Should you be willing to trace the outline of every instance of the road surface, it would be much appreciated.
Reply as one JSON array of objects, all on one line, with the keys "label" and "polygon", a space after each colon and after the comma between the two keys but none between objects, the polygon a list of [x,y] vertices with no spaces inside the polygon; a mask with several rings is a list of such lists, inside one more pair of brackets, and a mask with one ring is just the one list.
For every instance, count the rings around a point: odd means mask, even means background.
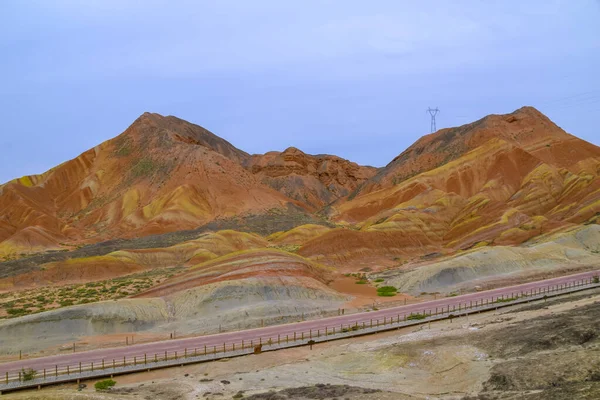
[{"label": "road surface", "polygon": [[146,353],[149,359],[154,358],[154,354],[163,355],[165,351],[171,353],[177,350],[181,356],[186,348],[191,353],[196,348],[203,353],[205,345],[210,351],[215,347],[222,349],[224,342],[230,349],[231,343],[241,344],[243,339],[245,344],[258,343],[259,339],[264,343],[271,338],[276,342],[278,335],[283,339],[287,335],[292,338],[295,331],[299,338],[302,331],[306,334],[312,330],[313,334],[318,330],[323,334],[327,328],[330,332],[335,326],[338,330],[342,325],[346,326],[364,322],[368,325],[372,321],[401,317],[414,313],[439,309],[461,305],[465,306],[475,302],[502,296],[510,297],[519,293],[534,290],[540,290],[567,284],[591,278],[600,274],[599,270],[584,273],[474,293],[453,297],[442,298],[437,300],[384,309],[376,311],[352,314],[269,327],[197,337],[178,339],[134,345],[123,347],[103,349],[28,359],[0,364],[0,377],[4,376],[7,371],[12,375],[24,368],[32,368],[38,371],[45,369],[51,370],[67,366],[76,366],[79,362],[86,364],[93,362],[98,366],[104,359],[107,364],[111,364],[113,359],[122,360],[124,356],[129,359],[137,356],[140,361]]}]

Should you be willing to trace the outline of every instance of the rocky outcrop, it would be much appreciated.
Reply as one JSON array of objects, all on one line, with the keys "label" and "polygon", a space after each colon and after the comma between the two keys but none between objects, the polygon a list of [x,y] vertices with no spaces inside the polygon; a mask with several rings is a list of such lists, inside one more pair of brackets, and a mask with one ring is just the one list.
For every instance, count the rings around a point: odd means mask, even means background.
[{"label": "rocky outcrop", "polygon": [[296,148],[291,147],[282,152],[270,152],[263,155],[252,155],[245,164],[249,170],[260,178],[262,182],[291,198],[308,205],[314,210],[318,210],[324,206],[342,197],[346,196],[375,174],[376,169],[372,167],[362,166],[339,157],[328,155],[308,155]]}]

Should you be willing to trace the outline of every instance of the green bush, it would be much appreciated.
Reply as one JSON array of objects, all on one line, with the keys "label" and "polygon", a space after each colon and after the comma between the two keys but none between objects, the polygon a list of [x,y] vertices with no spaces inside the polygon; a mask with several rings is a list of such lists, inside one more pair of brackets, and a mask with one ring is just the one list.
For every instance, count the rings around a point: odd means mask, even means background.
[{"label": "green bush", "polygon": [[107,380],[100,381],[96,383],[95,384],[94,386],[97,391],[107,390],[112,387],[116,385],[116,381],[115,381],[111,379],[107,379]]},{"label": "green bush", "polygon": [[374,282],[376,283],[380,283],[386,281],[382,278],[377,278],[379,279],[375,279]]},{"label": "green bush", "polygon": [[378,287],[377,292],[378,296],[387,297],[391,297],[396,295],[397,294],[397,290],[395,287],[391,286],[383,286],[379,288]]},{"label": "green bush", "polygon": [[598,276],[594,276],[593,279],[593,283],[596,284],[600,283],[600,277]]},{"label": "green bush", "polygon": [[19,316],[27,314],[28,310],[24,309],[12,308],[10,308],[6,310],[7,314],[11,316]]},{"label": "green bush", "polygon": [[22,374],[22,380],[25,381],[30,381],[34,379],[37,374],[37,371],[30,368],[26,369],[23,368],[21,372]]},{"label": "green bush", "polygon": [[361,280],[358,280],[354,283],[359,284],[368,284],[368,281],[363,279],[359,279]]},{"label": "green bush", "polygon": [[517,299],[513,297],[509,297],[511,298],[498,298],[498,299],[493,302],[495,303],[502,303],[514,301]]},{"label": "green bush", "polygon": [[412,314],[407,317],[407,320],[422,320],[426,318],[427,316],[426,314],[422,314],[418,313],[416,314]]}]

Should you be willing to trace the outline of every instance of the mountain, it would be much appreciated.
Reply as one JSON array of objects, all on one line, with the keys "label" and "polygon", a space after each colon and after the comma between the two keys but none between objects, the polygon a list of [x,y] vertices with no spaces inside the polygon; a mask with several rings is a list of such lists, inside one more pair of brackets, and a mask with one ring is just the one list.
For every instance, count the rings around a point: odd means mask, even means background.
[{"label": "mountain", "polygon": [[117,237],[129,238],[197,228],[214,220],[256,215],[272,216],[293,213],[306,214],[347,193],[373,175],[374,169],[357,165],[333,156],[310,156],[297,151],[301,159],[288,160],[289,151],[280,154],[283,170],[274,177],[278,157],[271,153],[261,156],[251,156],[203,128],[172,116],[164,117],[158,114],[145,113],[121,134],[40,175],[26,176],[0,186],[0,255],[12,258],[26,253],[72,248],[68,246],[99,242]]},{"label": "mountain", "polygon": [[[207,334],[222,329],[239,329],[340,313],[339,309],[359,309],[381,301],[373,285],[356,285],[351,275],[364,277],[360,282],[396,286],[403,295],[419,297],[421,293],[455,293],[589,270],[600,263],[600,148],[568,134],[535,109],[527,106],[507,115],[490,115],[474,123],[439,131],[418,140],[382,169],[361,166],[333,155],[310,155],[292,147],[280,152],[250,155],[201,127],[174,117],[145,113],[118,136],[42,174],[23,177],[0,186],[0,320],[1,338],[20,338],[20,332],[41,332],[28,344],[30,350],[45,350],[73,342],[73,336],[85,338],[125,332]],[[71,320],[68,333],[56,320]]]},{"label": "mountain", "polygon": [[352,193],[346,200],[337,202],[329,210],[329,218],[338,223],[357,226],[359,230],[333,230],[305,244],[299,253],[308,257],[320,256],[335,262],[347,262],[352,259],[383,257],[405,259],[431,253],[446,253],[488,244],[515,245],[544,233],[586,222],[600,211],[600,148],[566,133],[538,111],[530,107],[525,107],[507,115],[490,115],[476,122],[456,128],[444,129],[420,139]]},{"label": "mountain", "polygon": [[[425,135],[382,169],[362,166],[332,155],[310,155],[291,147],[282,152],[250,155],[203,128],[177,118],[145,113],[120,135],[40,175],[22,177],[0,186],[0,256],[14,258],[27,253],[69,249],[114,238],[132,238],[197,229],[214,220],[236,222],[218,229],[257,230],[243,223],[248,217],[260,218],[267,234],[307,224],[301,235],[278,233],[273,245],[298,247],[301,255],[335,264],[366,260],[371,264],[394,259],[406,259],[435,253],[444,254],[487,244],[516,245],[541,234],[584,223],[597,214],[599,197],[600,149],[563,131],[535,108],[524,107],[508,115],[491,115],[470,124]],[[280,228],[276,220],[284,217],[294,220]],[[326,230],[313,225],[325,216]],[[295,243],[293,237],[305,238]]]}]

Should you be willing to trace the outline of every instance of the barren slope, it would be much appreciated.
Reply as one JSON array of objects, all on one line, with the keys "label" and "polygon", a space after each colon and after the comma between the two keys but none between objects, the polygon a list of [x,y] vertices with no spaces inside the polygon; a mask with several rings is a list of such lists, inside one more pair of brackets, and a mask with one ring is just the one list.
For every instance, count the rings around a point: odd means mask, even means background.
[{"label": "barren slope", "polygon": [[224,218],[252,213],[259,214],[278,209],[284,212],[292,201],[264,184],[240,165],[248,156],[228,143],[202,128],[176,118],[146,113],[139,118],[122,134],[41,175],[24,177],[0,186],[0,255],[12,255],[59,247],[64,242],[94,242],[116,237],[130,237],[195,228],[217,218]]},{"label": "barren slope", "polygon": [[506,116],[493,115],[463,127],[442,130],[422,138],[366,183],[346,201],[338,202],[329,210],[331,218],[341,223],[358,225],[361,231],[340,230],[333,231],[305,244],[299,253],[305,256],[327,260],[333,263],[368,257],[407,258],[435,253],[448,253],[478,245],[515,245],[546,232],[562,229],[591,220],[600,212],[600,149],[566,133],[534,109],[526,107]]},{"label": "barren slope", "polygon": [[262,182],[279,191],[291,198],[306,204],[314,211],[318,210],[339,198],[346,196],[375,174],[376,169],[372,167],[362,166],[332,155],[308,155],[298,149],[291,147],[282,152],[270,152],[263,155],[254,155],[247,160],[246,167],[260,178]]}]

